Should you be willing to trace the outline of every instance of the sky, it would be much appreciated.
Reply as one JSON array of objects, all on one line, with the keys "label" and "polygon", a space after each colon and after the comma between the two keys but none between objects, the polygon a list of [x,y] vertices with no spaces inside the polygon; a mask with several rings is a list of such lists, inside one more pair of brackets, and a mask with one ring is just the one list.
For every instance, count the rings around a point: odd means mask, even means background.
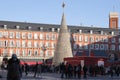
[{"label": "sky", "polygon": [[[120,15],[120,0],[0,0],[0,20],[3,21],[10,21],[25,22],[36,23],[53,24],[61,24],[61,20],[62,14],[63,12],[64,11],[66,18],[67,25],[72,25],[81,26],[79,25],[85,26],[89,26],[89,28],[92,24],[95,27],[103,27],[108,28],[109,24],[109,13],[112,12],[118,12]],[[64,9],[63,11],[62,5],[62,4],[64,1],[66,5]],[[120,25],[120,20],[119,23]],[[120,16],[119,17],[120,19]]]}]

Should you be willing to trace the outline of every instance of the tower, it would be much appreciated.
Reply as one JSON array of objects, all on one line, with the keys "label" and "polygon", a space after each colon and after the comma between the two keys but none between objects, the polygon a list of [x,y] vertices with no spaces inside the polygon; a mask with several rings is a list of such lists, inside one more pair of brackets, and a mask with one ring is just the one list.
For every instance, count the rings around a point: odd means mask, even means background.
[{"label": "tower", "polygon": [[118,20],[119,14],[116,12],[110,12],[109,17],[109,28],[119,29],[118,28]]},{"label": "tower", "polygon": [[[66,19],[64,13],[63,13],[62,17],[62,21],[61,22],[59,34],[57,43],[54,56],[53,59],[53,65],[57,66],[58,65],[65,60],[64,59],[64,58],[69,57],[73,57],[72,52],[70,40],[70,33],[68,32],[68,28],[66,24]],[[64,9],[65,4],[63,3],[62,7],[63,6]]]}]

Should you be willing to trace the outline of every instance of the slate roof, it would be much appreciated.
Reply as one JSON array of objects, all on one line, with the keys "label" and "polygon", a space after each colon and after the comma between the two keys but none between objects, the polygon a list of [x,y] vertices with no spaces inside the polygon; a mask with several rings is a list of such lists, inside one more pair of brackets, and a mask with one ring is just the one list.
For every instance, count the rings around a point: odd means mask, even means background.
[{"label": "slate roof", "polygon": [[[4,29],[4,25],[7,25],[7,29],[16,29],[16,26],[20,26],[20,28],[18,29],[23,30],[28,30],[30,29],[28,28],[30,25],[31,29],[30,30],[35,31],[40,31],[41,26],[43,29],[43,31],[49,31],[49,33],[52,29],[53,28],[54,28],[56,33],[57,31],[60,26],[61,25],[55,24],[50,24],[36,23],[22,22],[8,21],[0,21],[0,28]],[[87,33],[85,34],[90,33],[90,30],[94,31],[93,32],[93,34],[100,34],[100,31],[103,31],[105,35],[106,34],[111,34],[112,31],[115,32],[116,35],[120,35],[120,29],[116,29],[104,28],[98,27],[100,28],[96,27],[92,27],[82,26],[68,25],[68,29],[70,29],[70,32],[73,33],[78,33],[80,29],[81,31],[82,29],[82,33]]]}]

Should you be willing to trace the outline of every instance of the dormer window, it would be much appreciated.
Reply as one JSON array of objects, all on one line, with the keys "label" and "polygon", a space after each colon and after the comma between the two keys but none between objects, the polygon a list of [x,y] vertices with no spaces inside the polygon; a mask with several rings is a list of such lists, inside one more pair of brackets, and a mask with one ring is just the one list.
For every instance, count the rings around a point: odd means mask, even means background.
[{"label": "dormer window", "polygon": [[114,32],[112,30],[111,35],[114,35]]},{"label": "dormer window", "polygon": [[82,30],[79,30],[80,35],[82,32]]},{"label": "dormer window", "polygon": [[100,34],[103,35],[103,31],[100,31]]},{"label": "dormer window", "polygon": [[55,30],[55,28],[52,28],[52,32],[56,31]]},{"label": "dormer window", "polygon": [[28,26],[28,29],[31,30],[31,26]]},{"label": "dormer window", "polygon": [[60,28],[57,28],[58,33],[60,30]]},{"label": "dormer window", "polygon": [[90,30],[90,34],[93,34],[93,30]]},{"label": "dormer window", "polygon": [[43,29],[43,27],[40,27],[41,32]]},{"label": "dormer window", "polygon": [[21,27],[17,25],[16,28],[17,29],[19,29]]},{"label": "dormer window", "polygon": [[3,25],[4,29],[7,29],[7,25]]}]

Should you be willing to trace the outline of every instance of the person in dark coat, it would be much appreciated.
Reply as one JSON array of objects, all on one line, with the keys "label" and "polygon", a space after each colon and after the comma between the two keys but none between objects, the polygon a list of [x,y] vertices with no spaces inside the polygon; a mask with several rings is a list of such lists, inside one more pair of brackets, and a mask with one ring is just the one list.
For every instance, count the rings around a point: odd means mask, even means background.
[{"label": "person in dark coat", "polygon": [[20,63],[20,60],[18,59],[16,54],[14,54],[11,56],[13,57],[8,60],[7,71],[8,69],[7,76],[7,80],[21,80],[22,75],[22,71]]},{"label": "person in dark coat", "polygon": [[35,78],[38,70],[38,62],[36,62],[36,65],[34,67],[34,73],[35,71],[34,76]]},{"label": "person in dark coat", "polygon": [[61,74],[61,78],[64,78],[66,68],[64,64],[64,61],[60,66]]},{"label": "person in dark coat", "polygon": [[25,63],[25,74],[27,77],[28,73],[29,67],[27,63]]},{"label": "person in dark coat", "polygon": [[81,78],[81,68],[82,70],[81,64],[78,64],[77,68],[77,72],[78,78]]},{"label": "person in dark coat", "polygon": [[84,78],[88,77],[87,76],[87,73],[86,75],[88,68],[87,70],[87,66],[85,65],[83,66]]}]

